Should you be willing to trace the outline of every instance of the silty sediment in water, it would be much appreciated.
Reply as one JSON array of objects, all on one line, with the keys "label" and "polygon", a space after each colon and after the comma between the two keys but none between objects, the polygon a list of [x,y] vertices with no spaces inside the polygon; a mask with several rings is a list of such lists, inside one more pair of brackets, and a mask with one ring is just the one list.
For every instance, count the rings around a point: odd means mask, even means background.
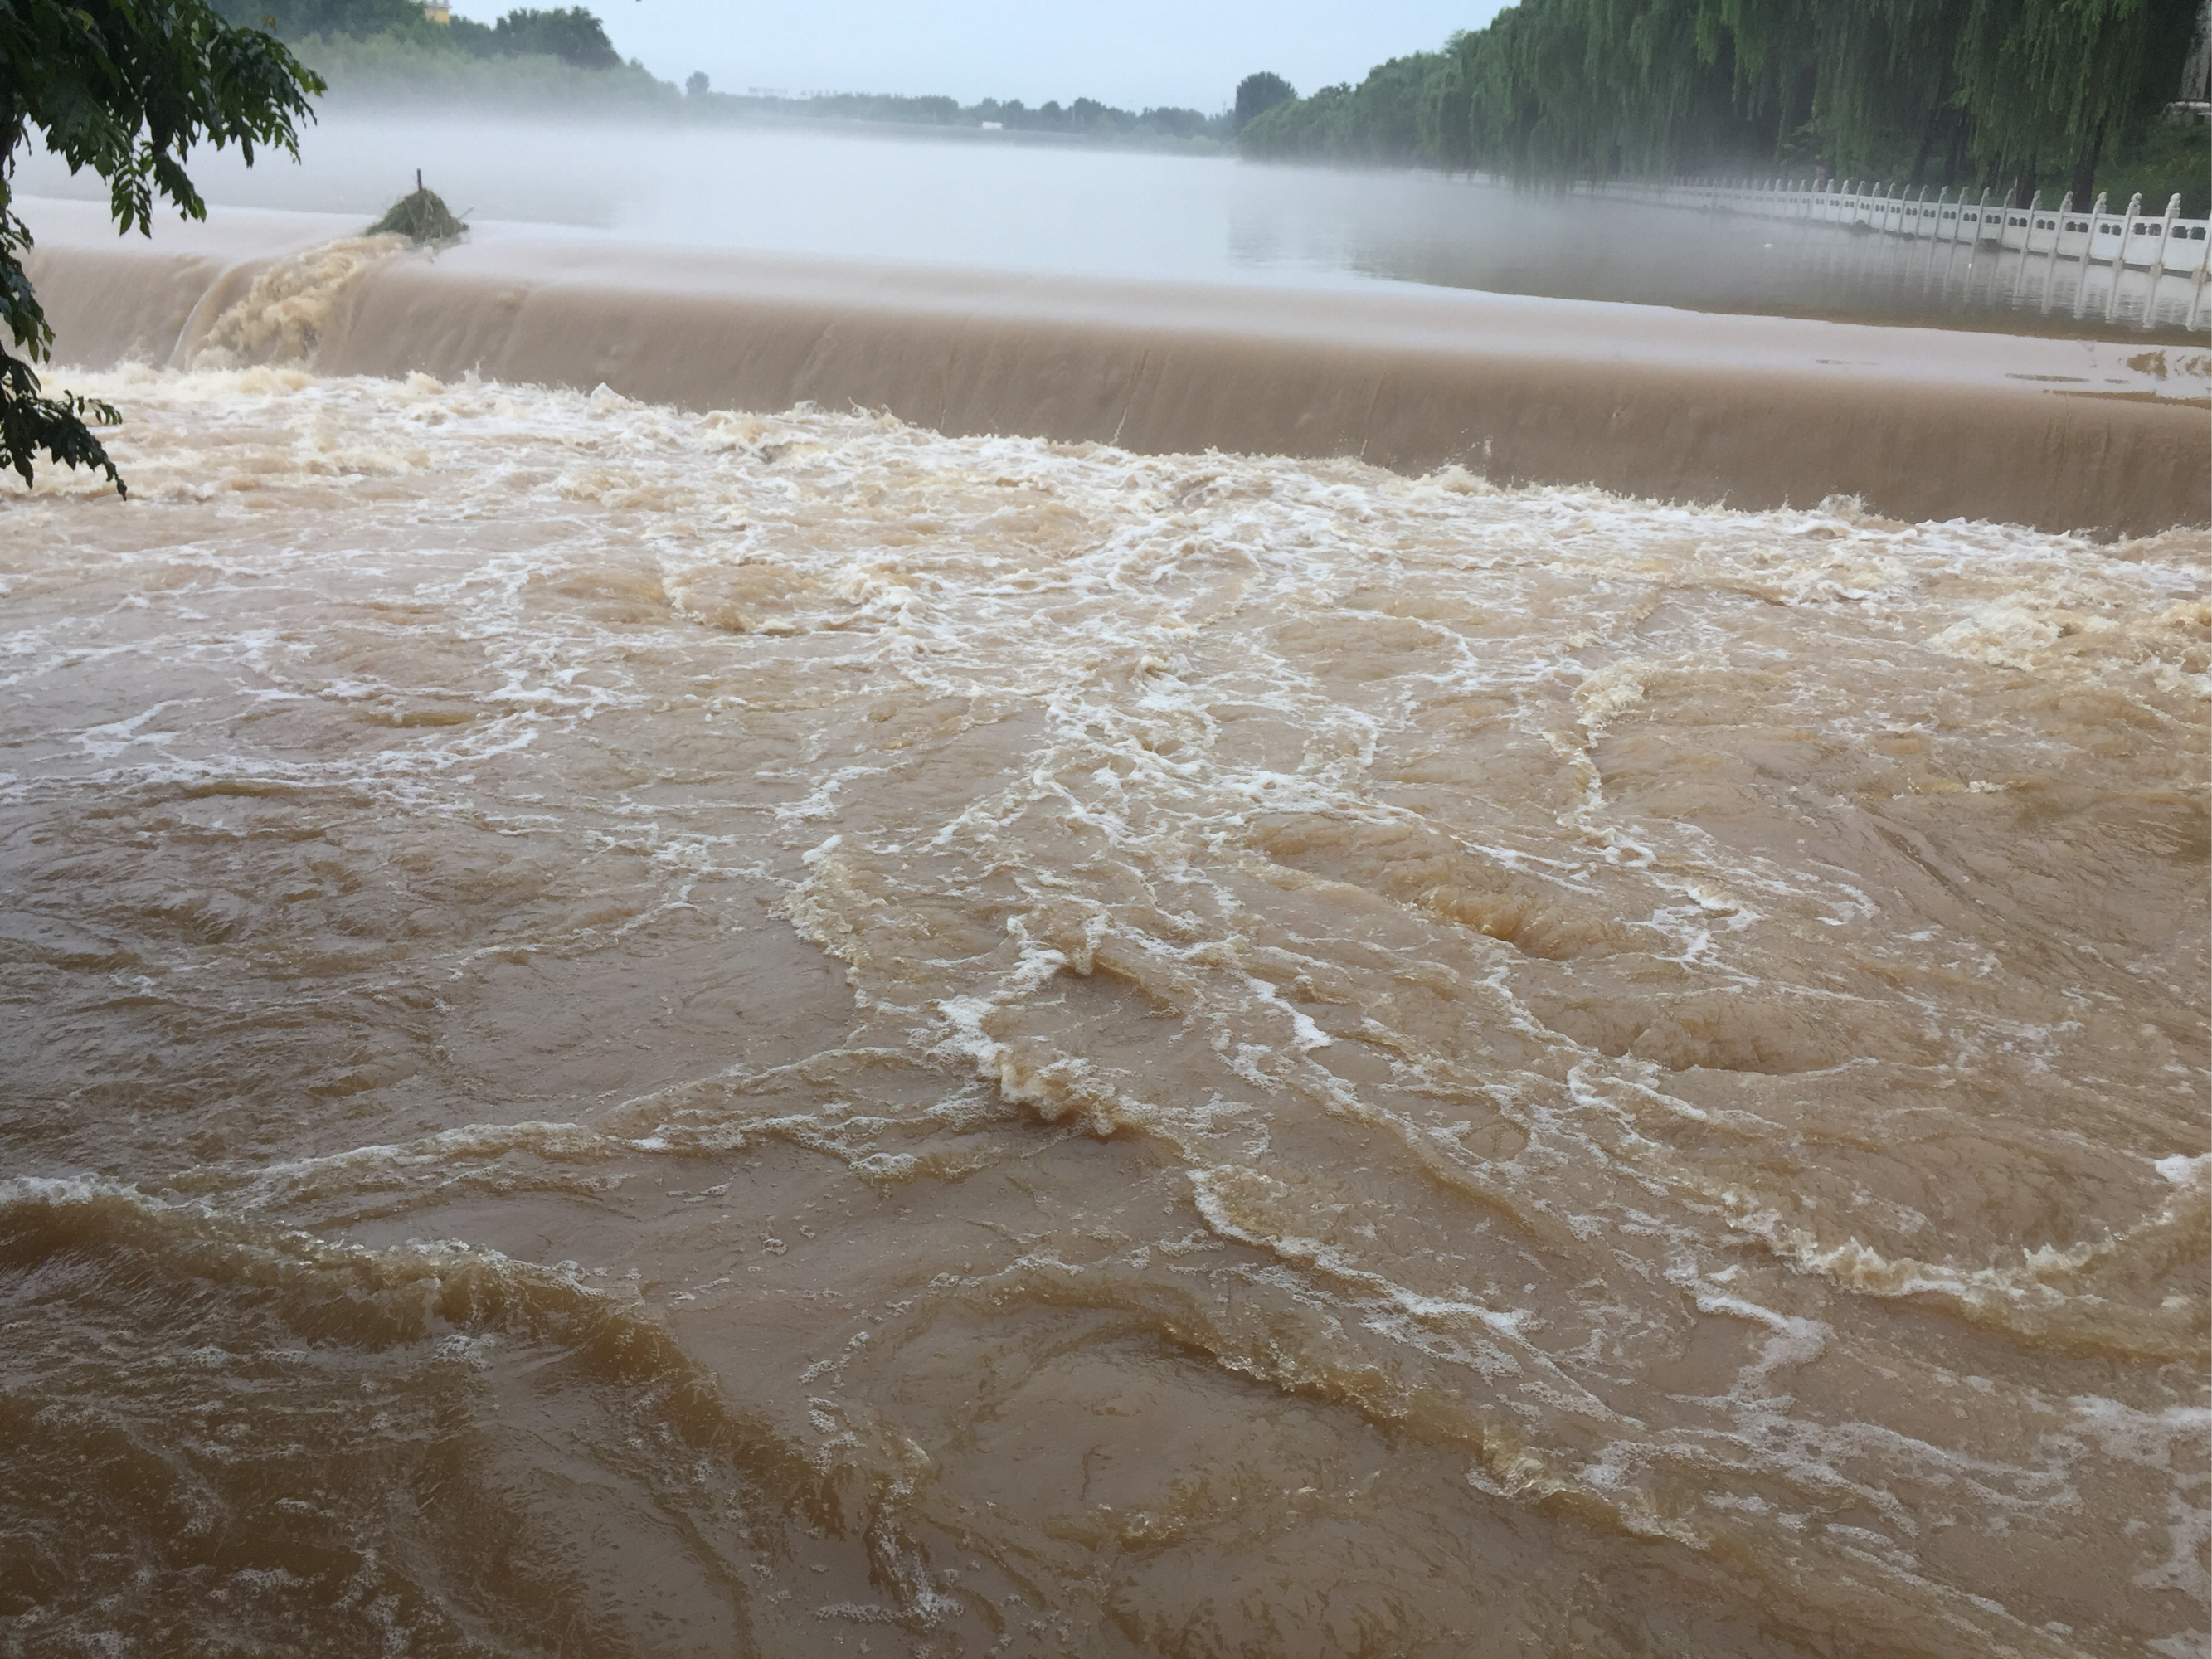
[{"label": "silty sediment in water", "polygon": [[873,416],[686,414],[613,396],[255,368],[65,377],[121,404],[131,502],[64,478],[3,503],[8,1026],[0,1259],[10,1637],[27,1651],[222,1643],[434,1652],[1281,1653],[2127,1654],[2189,1650],[2205,1594],[2205,535],[2118,542],[1820,508],[1748,514],[1320,463],[938,434]]}]

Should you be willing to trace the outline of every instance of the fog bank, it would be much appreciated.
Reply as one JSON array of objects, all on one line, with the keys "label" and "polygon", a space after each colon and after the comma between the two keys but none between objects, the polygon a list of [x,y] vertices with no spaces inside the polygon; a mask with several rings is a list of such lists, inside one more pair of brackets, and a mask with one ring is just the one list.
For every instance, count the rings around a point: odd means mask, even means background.
[{"label": "fog bank", "polygon": [[[196,156],[193,173],[214,204],[354,215],[366,225],[412,185],[417,167],[457,211],[630,240],[842,259],[884,260],[1018,272],[1339,289],[1412,285],[1735,312],[2073,332],[2087,326],[1972,309],[1875,238],[1619,202],[1557,199],[1424,173],[1339,171],[1023,141],[1021,135],[972,133],[899,137],[823,123],[714,126],[513,116],[493,119],[440,112],[339,107],[305,136],[301,166],[267,157],[250,171],[229,154]],[[23,193],[97,199],[97,184],[34,155],[18,177]]]}]

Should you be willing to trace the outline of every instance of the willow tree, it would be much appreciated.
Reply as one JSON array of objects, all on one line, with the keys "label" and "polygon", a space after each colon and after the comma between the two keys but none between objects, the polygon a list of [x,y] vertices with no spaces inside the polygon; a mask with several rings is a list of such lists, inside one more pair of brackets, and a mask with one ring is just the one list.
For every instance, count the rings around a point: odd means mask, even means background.
[{"label": "willow tree", "polygon": [[1431,53],[1391,60],[1374,69],[1357,88],[1344,84],[1321,88],[1306,98],[1279,102],[1250,119],[1241,131],[1240,142],[1248,155],[1271,159],[1321,159],[1401,164],[1429,160],[1421,117],[1421,98],[1439,60]]},{"label": "willow tree", "polygon": [[1449,172],[1472,171],[1478,163],[1473,143],[1472,104],[1480,36],[1463,31],[1451,36],[1439,60],[1432,65],[1415,99],[1415,120],[1422,158]]},{"label": "willow tree", "polygon": [[89,167],[108,185],[111,214],[119,228],[149,234],[157,199],[201,219],[206,208],[183,166],[195,145],[237,146],[250,166],[260,147],[297,154],[297,125],[324,84],[268,33],[229,25],[204,0],[0,0],[0,463],[31,483],[39,453],[59,465],[100,470],[122,490],[121,477],[90,427],[119,419],[112,407],[73,396],[47,397],[33,366],[50,357],[53,332],[21,264],[33,236],[14,210],[13,181],[18,158],[35,137],[75,173]]},{"label": "willow tree", "polygon": [[1735,96],[1732,39],[1701,29],[1698,0],[1530,0],[1502,14],[1480,35],[1468,38],[1470,148],[1480,161],[1523,177],[1567,179],[1666,172],[1758,149],[1764,141]]},{"label": "willow tree", "polygon": [[1421,53],[1389,60],[1372,70],[1354,93],[1349,139],[1356,159],[1384,162],[1405,162],[1422,159],[1424,146],[1421,109],[1424,89],[1441,66],[1438,54]]},{"label": "willow tree", "polygon": [[1382,65],[1358,87],[1332,88],[1248,126],[1243,141],[1254,154],[1386,160],[1411,145],[1418,159],[1451,170],[1492,169],[1525,179],[1557,181],[1739,167],[1809,172],[1816,158],[1851,175],[2033,183],[2038,173],[2070,170],[2076,194],[2086,194],[2102,153],[2175,94],[2197,9],[2196,0],[1520,0],[1482,29],[1455,36],[1443,52]]},{"label": "willow tree", "polygon": [[2077,194],[2087,196],[2106,146],[2130,126],[2148,118],[2171,97],[2196,20],[2194,0],[1705,0],[1700,26],[1708,42],[1726,39],[1735,52],[1740,98],[1753,107],[1803,100],[1810,127],[1838,167],[1856,172],[1894,169],[1917,183],[1936,169],[1948,180],[1963,171],[2004,179],[2068,171]]},{"label": "willow tree", "polygon": [[2196,0],[1972,0],[1954,49],[1961,103],[1973,118],[1973,152],[1989,172],[2034,176],[2040,162],[2066,168],[2076,197],[2087,198],[2106,145],[2174,96],[2197,22]]},{"label": "willow tree", "polygon": [[1972,123],[1957,100],[1956,42],[1970,0],[1846,0],[1824,4],[1802,0],[1699,0],[1698,37],[1709,56],[1727,49],[1733,58],[1735,99],[1741,108],[1771,121],[1778,149],[1794,141],[1846,173],[1902,173],[1918,183],[1939,154],[1946,172],[1954,170]]}]

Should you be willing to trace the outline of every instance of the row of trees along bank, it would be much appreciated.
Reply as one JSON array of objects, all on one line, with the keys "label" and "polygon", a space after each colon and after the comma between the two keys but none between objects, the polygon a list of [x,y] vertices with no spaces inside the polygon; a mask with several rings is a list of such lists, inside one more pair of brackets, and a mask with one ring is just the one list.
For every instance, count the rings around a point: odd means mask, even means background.
[{"label": "row of trees along bank", "polygon": [[1555,184],[1616,178],[1742,173],[1872,177],[1905,183],[2073,191],[2084,201],[2103,175],[2148,169],[2175,175],[2171,187],[2201,203],[2209,174],[2204,123],[2165,121],[2207,9],[2205,0],[1519,0],[1482,29],[1457,34],[1440,51],[1385,62],[1363,80],[1275,104],[1241,125],[1239,146],[1250,157],[1419,165]]},{"label": "row of trees along bank", "polygon": [[951,97],[855,94],[727,93],[714,90],[705,73],[694,73],[682,89],[619,56],[599,19],[586,8],[517,9],[489,27],[445,10],[433,21],[419,0],[212,0],[216,9],[234,26],[272,31],[327,81],[337,100],[543,109],[714,120],[806,118],[950,129],[988,129],[1094,143],[1122,143],[1201,152],[1225,147],[1234,134],[1230,118],[1180,107],[1117,108],[1088,98],[1029,106],[1018,100],[963,105]]},{"label": "row of trees along bank", "polygon": [[1021,101],[986,99],[965,106],[951,97],[834,93],[799,95],[756,92],[735,95],[713,90],[704,72],[694,74],[686,84],[687,108],[695,113],[885,123],[913,127],[984,129],[1110,142],[1118,140],[1198,149],[1220,147],[1232,133],[1229,118],[1180,106],[1150,106],[1134,112],[1080,96],[1064,106],[1056,99],[1033,108]]},{"label": "row of trees along bank", "polygon": [[234,26],[268,29],[283,40],[380,39],[483,59],[533,56],[556,58],[579,70],[611,70],[623,64],[599,18],[585,8],[516,9],[489,26],[459,16],[434,23],[418,0],[215,0],[215,9]]},{"label": "row of trees along bank", "polygon": [[584,7],[517,8],[489,25],[444,12],[434,21],[418,0],[211,0],[216,10],[236,27],[272,32],[327,82],[331,103],[461,104],[478,112],[495,109],[642,113],[679,106],[680,91],[617,52],[599,18]]}]

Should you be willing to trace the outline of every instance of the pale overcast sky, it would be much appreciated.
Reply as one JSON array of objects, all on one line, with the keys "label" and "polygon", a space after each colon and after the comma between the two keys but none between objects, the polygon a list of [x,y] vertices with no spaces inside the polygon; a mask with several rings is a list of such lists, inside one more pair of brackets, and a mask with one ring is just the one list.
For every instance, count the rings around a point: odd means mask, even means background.
[{"label": "pale overcast sky", "polygon": [[[605,21],[617,48],[670,80],[704,69],[718,89],[854,90],[1021,99],[1032,106],[1085,95],[1127,107],[1171,103],[1212,112],[1227,105],[1243,76],[1264,68],[1283,74],[1303,92],[1334,81],[1358,79],[1376,62],[1438,46],[1453,30],[1481,26],[1504,0],[585,0]],[[518,0],[457,0],[454,10],[489,22]]]}]

